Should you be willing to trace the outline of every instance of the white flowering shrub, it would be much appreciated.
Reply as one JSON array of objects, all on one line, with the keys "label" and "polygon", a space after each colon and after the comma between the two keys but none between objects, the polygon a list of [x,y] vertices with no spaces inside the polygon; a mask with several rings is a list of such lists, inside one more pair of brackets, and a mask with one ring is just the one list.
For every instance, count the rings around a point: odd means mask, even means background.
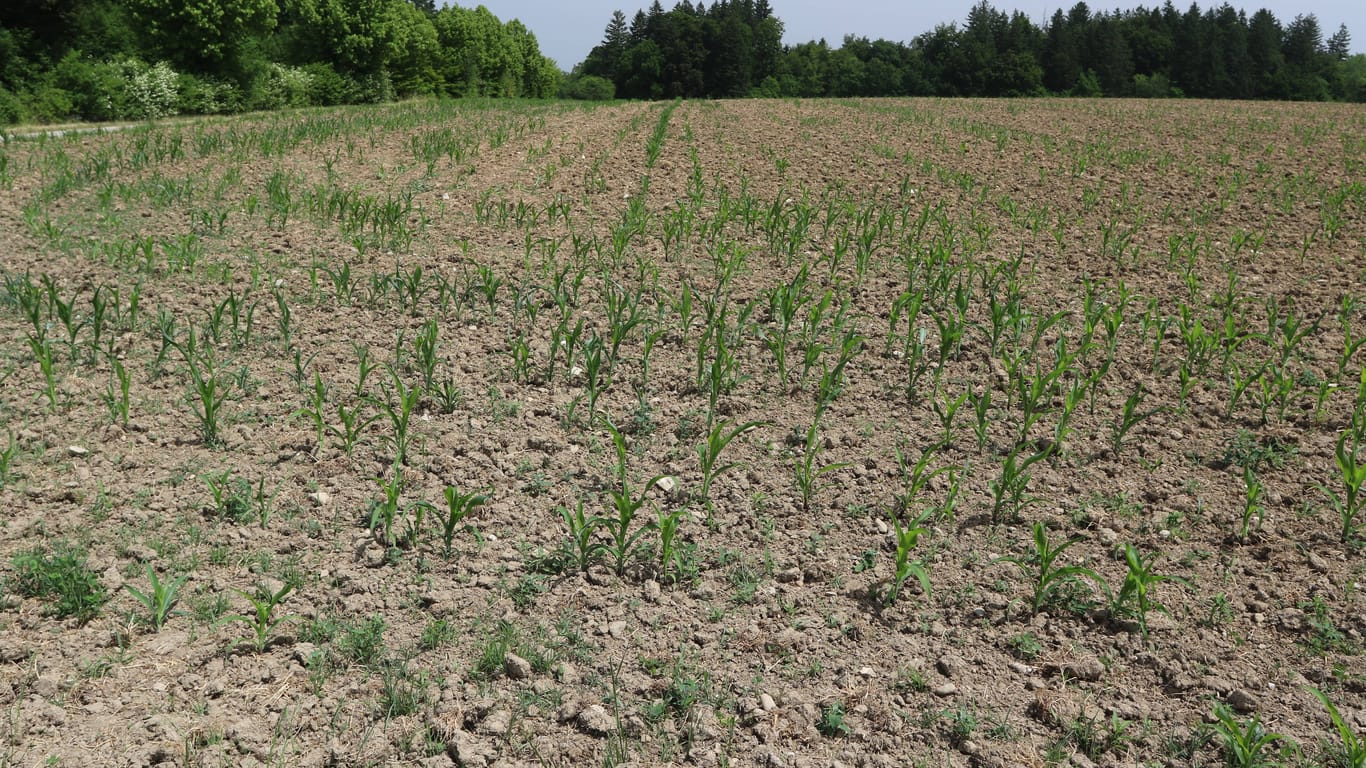
[{"label": "white flowering shrub", "polygon": [[309,94],[312,83],[312,75],[304,69],[272,63],[264,84],[264,90],[261,107],[271,109],[286,107],[300,107],[309,105]]},{"label": "white flowering shrub", "polygon": [[146,119],[155,119],[175,115],[178,101],[178,75],[167,62],[161,61],[149,67],[129,66],[125,68],[126,86],[126,96],[130,109],[135,117]]}]

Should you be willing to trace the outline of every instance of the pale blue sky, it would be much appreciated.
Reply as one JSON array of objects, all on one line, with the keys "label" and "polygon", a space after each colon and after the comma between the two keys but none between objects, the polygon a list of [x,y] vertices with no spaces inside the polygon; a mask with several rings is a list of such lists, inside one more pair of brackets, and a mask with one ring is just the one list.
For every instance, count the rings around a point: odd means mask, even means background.
[{"label": "pale blue sky", "polygon": [[[786,25],[785,43],[792,44],[824,38],[833,46],[838,46],[846,34],[906,42],[941,23],[963,22],[975,0],[944,0],[935,3],[897,0],[769,0],[773,8]],[[535,34],[542,51],[566,71],[582,61],[593,47],[600,42],[613,10],[622,10],[629,20],[638,9],[647,8],[652,0],[573,0],[483,0],[482,4],[501,20],[519,19]],[[1285,24],[1299,14],[1315,13],[1326,38],[1345,23],[1352,35],[1352,51],[1358,53],[1366,52],[1366,3],[1361,0],[1313,0],[1307,3],[1288,0],[1268,0],[1243,6],[1230,0],[1230,4],[1251,14],[1264,6]],[[1071,0],[1064,3],[1021,0],[1018,6],[1004,0],[991,2],[994,8],[1008,13],[1019,9],[1040,25],[1060,7],[1065,11],[1076,2]],[[1093,11],[1136,8],[1140,3],[1087,0]],[[1174,5],[1184,13],[1191,0],[1173,0]],[[1212,0],[1201,0],[1201,10],[1221,4]],[[674,6],[678,0],[660,0],[666,11]],[[464,0],[458,4],[469,8],[481,4],[474,0]],[[1160,6],[1163,0],[1145,0],[1144,7]]]}]

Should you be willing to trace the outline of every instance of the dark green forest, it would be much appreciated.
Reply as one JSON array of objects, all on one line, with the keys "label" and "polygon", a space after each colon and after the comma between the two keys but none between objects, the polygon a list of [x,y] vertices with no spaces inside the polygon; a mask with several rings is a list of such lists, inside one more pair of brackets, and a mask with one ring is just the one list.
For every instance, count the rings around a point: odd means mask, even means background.
[{"label": "dark green forest", "polygon": [[709,6],[684,0],[666,12],[657,0],[648,10],[638,11],[630,21],[619,10],[608,22],[603,39],[569,77],[565,89],[582,96],[610,93],[619,98],[666,98],[683,97],[1008,96],[1057,95],[1366,101],[1366,56],[1349,56],[1350,36],[1343,26],[1326,38],[1315,16],[1307,13],[1284,23],[1265,9],[1249,15],[1227,4],[1204,10],[1193,4],[1183,13],[1169,1],[1160,7],[1095,13],[1083,2],[1053,15],[1042,29],[1020,12],[1008,14],[981,0],[962,25],[946,23],[905,43],[848,36],[837,49],[823,41],[782,46],[783,25],[768,0],[718,0]]},{"label": "dark green forest", "polygon": [[561,71],[541,53],[535,37],[518,21],[501,22],[485,8],[436,7],[434,0],[0,0],[0,123],[136,119],[180,113],[229,113],[295,106],[377,102],[413,95],[512,97],[555,97],[561,85]]},{"label": "dark green forest", "polygon": [[1249,15],[1230,6],[1179,11],[1169,2],[1158,8],[1095,13],[1082,2],[1039,27],[1019,11],[1008,15],[982,0],[961,24],[944,24],[905,43],[848,36],[835,48],[824,40],[784,46],[783,23],[768,0],[682,1],[666,12],[658,0],[647,10],[612,14],[601,43],[567,76],[541,54],[535,36],[519,21],[502,22],[484,7],[436,6],[436,0],[3,0],[0,4],[0,124],[78,120],[102,121],[381,101],[414,95],[663,99],[681,97],[991,96],[1054,95],[1334,100],[1366,101],[1366,55],[1350,56],[1350,33],[1343,27],[1326,37],[1312,13],[1283,22],[1264,9]]}]

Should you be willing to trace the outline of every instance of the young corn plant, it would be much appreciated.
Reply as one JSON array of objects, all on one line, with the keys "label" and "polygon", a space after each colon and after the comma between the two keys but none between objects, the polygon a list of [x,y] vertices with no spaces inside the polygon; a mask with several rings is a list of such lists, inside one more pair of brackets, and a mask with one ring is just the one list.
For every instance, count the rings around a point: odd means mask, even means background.
[{"label": "young corn plant", "polygon": [[1025,494],[1032,475],[1027,471],[1033,464],[1049,456],[1049,450],[1037,452],[1019,460],[1020,450],[1017,446],[1004,460],[1000,476],[989,483],[993,501],[991,517],[993,524],[1018,521],[1022,510],[1040,500]]},{"label": "young corn plant", "polygon": [[382,386],[384,398],[377,403],[383,414],[387,416],[393,429],[389,439],[393,452],[393,466],[398,467],[406,464],[411,442],[410,425],[412,415],[420,400],[421,390],[416,387],[409,388],[396,370],[390,368],[389,372],[393,388]]},{"label": "young corn plant", "polygon": [[322,380],[319,374],[315,370],[313,387],[309,393],[310,397],[310,404],[296,411],[294,415],[307,417],[315,425],[315,456],[320,456],[324,448],[324,438],[327,432],[327,427],[324,412],[328,397],[326,384]]},{"label": "young corn plant", "polygon": [[1262,765],[1269,765],[1267,750],[1278,741],[1285,740],[1282,735],[1268,731],[1257,716],[1243,722],[1238,721],[1231,710],[1225,704],[1217,704],[1213,711],[1216,721],[1209,729],[1218,736],[1223,743],[1227,765],[1231,768],[1255,768]]},{"label": "young corn plant", "polygon": [[899,442],[894,448],[894,455],[901,477],[901,491],[896,495],[894,508],[897,513],[904,515],[915,505],[922,493],[934,478],[947,472],[952,476],[959,467],[952,465],[944,466],[931,470],[930,463],[946,445],[942,443],[929,445],[921,449],[920,457],[912,464],[908,461],[904,449],[905,443]]},{"label": "young corn plant", "polygon": [[564,546],[569,558],[581,572],[587,572],[588,568],[601,559],[606,551],[606,545],[595,537],[595,532],[604,522],[600,516],[586,516],[584,502],[579,498],[573,511],[563,505],[557,509],[567,526],[569,537]]},{"label": "young corn plant", "polygon": [[263,652],[274,639],[273,635],[277,627],[286,622],[297,620],[299,617],[291,615],[277,616],[275,611],[294,588],[294,584],[286,584],[273,593],[265,584],[258,585],[254,593],[238,590],[233,590],[248,600],[253,609],[250,614],[241,614],[225,617],[222,622],[239,622],[247,625],[252,631],[251,642],[258,653]]},{"label": "young corn plant", "polygon": [[968,395],[974,419],[972,423],[973,432],[979,452],[984,451],[989,438],[990,416],[992,405],[992,390],[988,387],[984,387],[980,394],[969,390]]},{"label": "young corn plant", "polygon": [[366,383],[370,374],[381,365],[377,362],[370,361],[370,348],[359,344],[354,344],[353,348],[357,356],[357,378],[354,393],[357,398],[363,398],[367,396]]},{"label": "young corn plant", "polygon": [[588,423],[592,424],[597,413],[596,409],[598,400],[603,392],[611,383],[610,368],[605,351],[605,346],[601,338],[595,332],[583,343],[583,366],[582,371],[586,397],[588,404]]},{"label": "young corn plant", "polygon": [[1263,379],[1263,374],[1269,366],[1270,362],[1263,362],[1252,371],[1245,370],[1242,365],[1235,363],[1228,366],[1228,379],[1230,390],[1228,407],[1226,413],[1226,417],[1231,419],[1236,411],[1244,395]]},{"label": "young corn plant", "polygon": [[710,494],[712,484],[720,475],[741,465],[737,462],[722,463],[721,456],[729,444],[737,437],[753,429],[767,426],[769,422],[761,421],[751,421],[732,427],[732,420],[724,420],[711,427],[706,436],[705,442],[696,447],[702,478],[702,482],[699,492],[699,498],[707,509],[707,517],[710,522],[713,509]]},{"label": "young corn plant", "polygon": [[862,349],[865,339],[852,328],[845,333],[838,347],[838,353],[835,364],[825,370],[818,384],[817,395],[818,409],[823,409],[835,400],[843,390],[845,383],[844,371],[848,364]]},{"label": "young corn plant", "polygon": [[112,363],[111,380],[102,396],[111,419],[114,423],[127,428],[130,416],[130,393],[131,379],[130,375],[121,361],[114,359]]},{"label": "young corn plant", "polygon": [[206,472],[201,475],[211,494],[212,504],[210,510],[215,517],[237,523],[245,523],[251,516],[250,484],[243,478],[233,478],[230,469],[219,472]]},{"label": "young corn plant", "polygon": [[1264,367],[1256,382],[1257,386],[1252,392],[1252,396],[1258,409],[1260,423],[1264,425],[1269,424],[1269,414],[1274,405],[1277,418],[1283,421],[1291,402],[1291,398],[1301,383],[1288,366],[1271,364]]},{"label": "young corn plant", "polygon": [[1354,732],[1332,701],[1322,692],[1314,687],[1307,688],[1324,706],[1340,739],[1336,747],[1338,755],[1338,764],[1346,768],[1366,768],[1366,738]]},{"label": "young corn plant", "polygon": [[221,410],[229,394],[230,382],[226,376],[220,377],[210,354],[206,352],[202,357],[196,350],[196,339],[194,330],[190,329],[186,345],[179,347],[185,359],[191,382],[191,392],[188,397],[193,413],[199,422],[203,443],[210,447],[219,445],[221,441],[219,433]]},{"label": "young corn plant", "polygon": [[765,345],[773,355],[780,388],[784,393],[789,390],[789,374],[787,362],[787,352],[795,320],[798,314],[809,300],[809,295],[805,292],[808,275],[807,267],[804,265],[791,282],[776,287],[769,291],[767,298],[769,314],[774,327],[764,332],[763,339]]},{"label": "young corn plant", "polygon": [[1153,588],[1164,582],[1173,581],[1182,584],[1188,583],[1180,577],[1156,573],[1153,566],[1160,553],[1152,553],[1146,558],[1142,557],[1137,548],[1130,544],[1126,544],[1124,553],[1128,571],[1119,592],[1114,594],[1110,610],[1111,615],[1132,617],[1137,620],[1141,634],[1146,642],[1149,633],[1147,619],[1149,613],[1154,610],[1171,615],[1153,594]]},{"label": "young corn plant", "polygon": [[1265,509],[1262,499],[1264,494],[1264,487],[1251,466],[1245,466],[1243,476],[1245,490],[1238,537],[1241,542],[1249,542],[1252,536],[1260,530],[1263,522]]},{"label": "young corn plant", "polygon": [[439,327],[436,319],[429,319],[422,327],[414,338],[412,344],[412,356],[422,377],[424,390],[428,391],[432,389],[439,357],[437,352],[438,346]]},{"label": "young corn plant", "polygon": [[146,621],[155,631],[159,631],[174,613],[174,608],[179,599],[179,589],[189,577],[183,575],[165,582],[161,581],[152,566],[148,564],[146,571],[150,587],[146,592],[125,584],[125,589],[147,610]]},{"label": "young corn plant", "polygon": [[956,398],[950,398],[946,392],[944,399],[934,398],[931,402],[932,407],[939,420],[942,432],[938,443],[945,447],[952,447],[953,439],[953,427],[958,412],[969,399],[972,394],[970,390],[966,390]]},{"label": "young corn plant", "polygon": [[849,466],[847,462],[820,464],[818,460],[822,447],[822,441],[819,435],[819,422],[822,411],[818,411],[807,431],[803,444],[803,453],[794,466],[795,478],[804,514],[809,513],[812,500],[821,487],[821,477]]},{"label": "young corn plant", "polygon": [[44,386],[44,395],[48,402],[49,408],[55,412],[58,406],[57,401],[58,397],[55,370],[55,356],[51,341],[46,338],[29,334],[28,341],[31,350],[43,376]]},{"label": "young corn plant", "polygon": [[911,560],[910,555],[919,542],[919,538],[928,532],[922,525],[926,515],[921,515],[909,524],[903,525],[899,514],[893,511],[891,517],[894,527],[896,550],[894,557],[893,577],[884,596],[885,604],[890,605],[896,601],[906,581],[912,576],[916,577],[927,597],[932,593],[929,575],[921,563]]},{"label": "young corn plant", "polygon": [[[403,486],[401,467],[395,467],[393,479],[375,478],[382,493],[382,498],[371,502],[369,526],[372,533],[376,534],[379,540],[385,547],[392,548],[398,546],[411,547],[417,544],[425,514],[431,505],[424,502],[415,502],[405,507],[400,502]],[[400,519],[401,514],[406,521],[403,531],[396,531],[396,524]]]},{"label": "young corn plant", "polygon": [[446,486],[443,491],[446,507],[445,514],[441,517],[442,534],[445,556],[450,559],[453,549],[453,540],[456,532],[462,529],[472,529],[470,524],[461,525],[471,511],[487,503],[489,499],[486,495],[475,493],[462,493],[454,486]]},{"label": "young corn plant", "polygon": [[638,493],[631,487],[627,465],[627,447],[625,438],[604,413],[602,422],[612,438],[617,458],[616,472],[619,488],[609,489],[612,515],[601,518],[600,526],[608,533],[610,540],[605,547],[605,552],[613,557],[616,575],[624,575],[626,564],[643,536],[655,528],[655,522],[648,522],[632,532],[632,527],[646,501],[645,492],[663,476],[655,476],[644,484]]},{"label": "young corn plant", "polygon": [[1111,436],[1111,448],[1116,458],[1120,455],[1123,445],[1123,440],[1135,426],[1155,414],[1165,411],[1165,407],[1158,407],[1142,411],[1141,406],[1147,395],[1144,387],[1140,385],[1126,400],[1121,408],[1117,421],[1112,425]]},{"label": "young corn plant", "polygon": [[1002,562],[1014,565],[1031,581],[1032,593],[1030,607],[1031,615],[1037,615],[1050,601],[1058,588],[1079,578],[1084,578],[1108,591],[1103,579],[1093,570],[1080,565],[1066,566],[1057,564],[1059,558],[1066,549],[1083,540],[1079,537],[1074,537],[1055,547],[1049,542],[1046,525],[1041,522],[1035,522],[1032,529],[1034,549],[1027,557],[1011,556],[998,558],[995,562]]},{"label": "young corn plant", "polygon": [[1366,524],[1357,520],[1363,503],[1362,488],[1366,481],[1366,462],[1358,462],[1362,435],[1361,417],[1354,413],[1351,426],[1341,433],[1335,447],[1335,459],[1341,485],[1341,493],[1324,485],[1318,486],[1329,498],[1331,506],[1338,514],[1341,524],[1340,535],[1343,542],[1350,543],[1358,540]]},{"label": "young corn plant", "polygon": [[[681,562],[675,541],[678,529],[680,525],[686,517],[686,509],[679,508],[667,513],[662,507],[656,509],[656,520],[654,526],[659,538],[659,560],[660,576],[662,580],[667,580],[682,577],[676,570],[681,570]],[[671,576],[669,570],[671,565],[676,567],[675,575]]]},{"label": "young corn plant", "polygon": [[342,444],[342,449],[345,455],[350,456],[364,431],[367,427],[380,419],[383,414],[364,415],[362,411],[363,405],[359,404],[353,408],[349,408],[343,403],[339,403],[337,408],[338,416],[338,424],[327,424],[328,433],[340,439]]},{"label": "young corn plant", "polygon": [[17,455],[18,451],[18,444],[12,430],[7,429],[7,443],[4,449],[0,449],[0,489],[8,485],[12,478],[12,472],[13,462]]},{"label": "young corn plant", "polygon": [[277,306],[277,326],[279,333],[279,337],[285,349],[293,348],[292,338],[293,326],[291,309],[284,291],[277,287],[271,290]]}]

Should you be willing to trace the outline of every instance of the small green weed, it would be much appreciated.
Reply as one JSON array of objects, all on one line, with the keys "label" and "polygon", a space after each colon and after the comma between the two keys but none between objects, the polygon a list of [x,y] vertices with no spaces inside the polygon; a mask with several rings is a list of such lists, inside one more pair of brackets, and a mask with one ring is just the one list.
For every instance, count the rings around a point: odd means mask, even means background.
[{"label": "small green weed", "polygon": [[15,571],[8,588],[21,596],[41,599],[50,602],[52,614],[59,618],[73,617],[84,623],[95,617],[108,598],[106,592],[97,575],[87,567],[85,553],[71,545],[60,544],[50,550],[42,548],[19,554],[11,560]]}]

